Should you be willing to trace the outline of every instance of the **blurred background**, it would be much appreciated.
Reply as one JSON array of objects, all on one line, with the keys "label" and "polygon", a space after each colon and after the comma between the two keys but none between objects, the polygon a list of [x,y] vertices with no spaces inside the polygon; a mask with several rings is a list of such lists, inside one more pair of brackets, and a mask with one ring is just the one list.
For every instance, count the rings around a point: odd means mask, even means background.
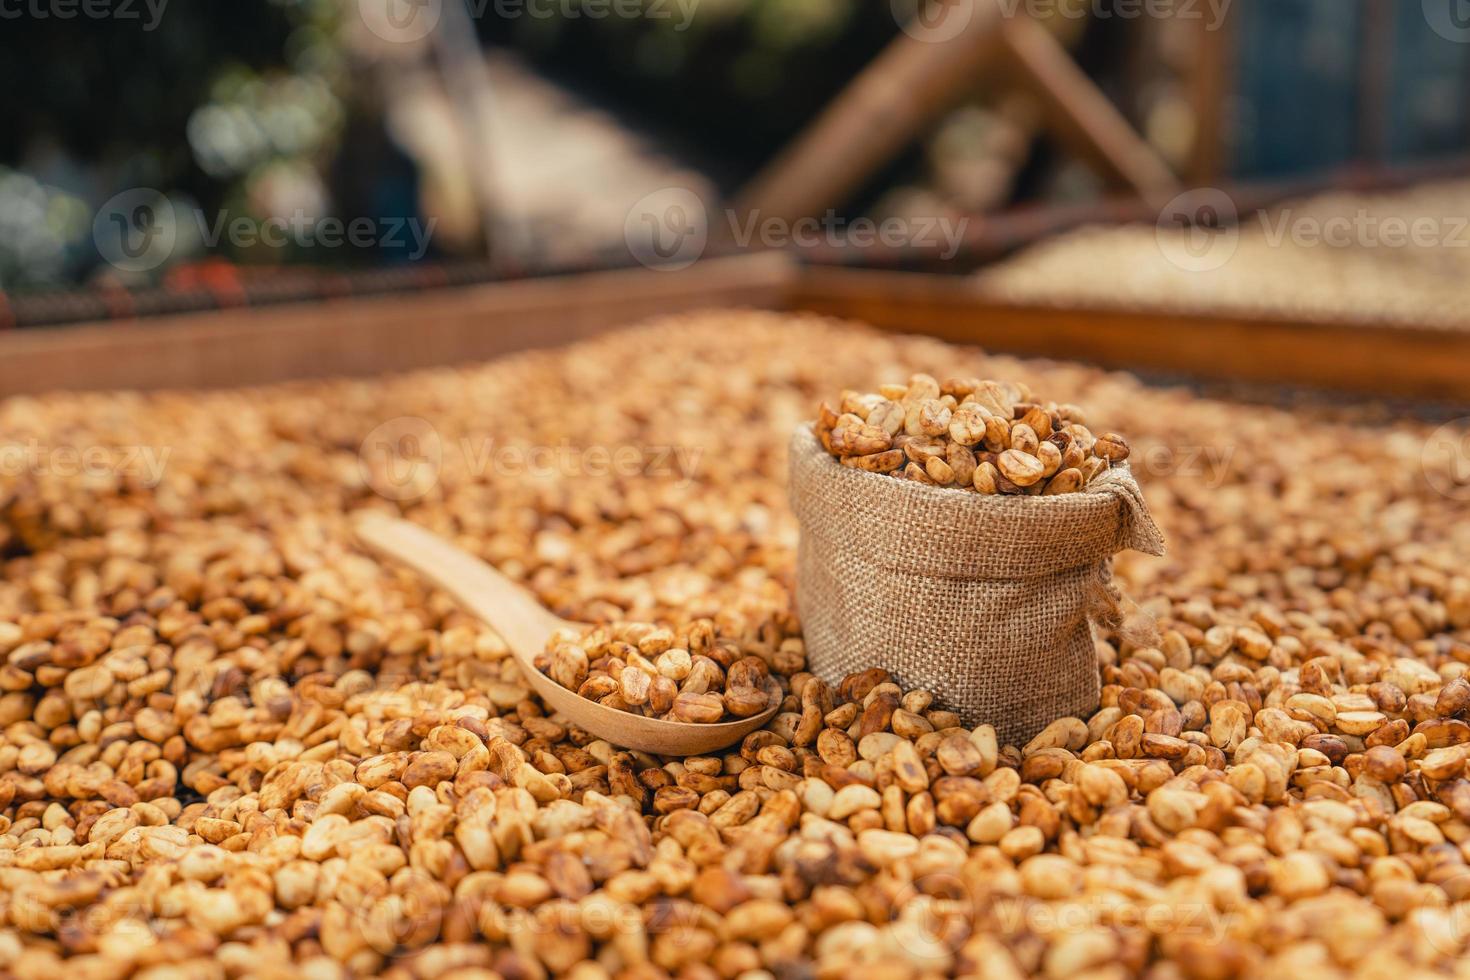
[{"label": "blurred background", "polygon": [[1470,138],[1470,5],[1460,0],[284,0],[15,0],[0,9],[0,318],[13,327],[193,306],[215,306],[634,265],[671,266],[747,248],[792,248],[811,262],[922,269],[975,277],[976,289],[1005,301],[1267,306],[1344,317],[1393,314],[1424,322],[1463,320],[1470,195],[1462,181]]}]

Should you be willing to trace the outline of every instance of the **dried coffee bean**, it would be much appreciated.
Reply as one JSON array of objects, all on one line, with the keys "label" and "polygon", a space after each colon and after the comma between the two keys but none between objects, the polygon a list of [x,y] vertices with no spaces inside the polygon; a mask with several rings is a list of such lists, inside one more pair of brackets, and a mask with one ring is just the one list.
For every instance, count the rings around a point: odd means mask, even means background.
[{"label": "dried coffee bean", "polygon": [[1097,474],[1128,456],[1127,442],[1112,432],[1096,440],[1083,424],[1081,408],[1031,400],[1030,391],[1019,384],[973,379],[951,379],[939,384],[931,375],[914,374],[907,385],[884,385],[874,395],[845,390],[839,399],[841,415],[822,402],[814,428],[825,449],[848,467],[941,487],[953,487],[987,494],[1054,495],[1081,490]]}]

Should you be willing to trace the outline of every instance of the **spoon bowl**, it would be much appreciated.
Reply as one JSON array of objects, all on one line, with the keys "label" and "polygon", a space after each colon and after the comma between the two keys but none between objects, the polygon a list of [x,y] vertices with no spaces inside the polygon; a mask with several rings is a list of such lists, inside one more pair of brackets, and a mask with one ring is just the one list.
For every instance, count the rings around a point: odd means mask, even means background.
[{"label": "spoon bowl", "polygon": [[581,728],[616,745],[658,755],[701,755],[729,746],[764,725],[776,712],[780,701],[773,696],[771,708],[747,718],[711,724],[672,722],[611,708],[585,698],[559,684],[536,668],[534,661],[556,629],[587,629],[586,625],[562,619],[543,607],[531,594],[486,563],[420,526],[374,512],[355,515],[353,525],[358,540],[375,554],[398,561],[421,574],[501,635],[537,695],[554,711]]}]

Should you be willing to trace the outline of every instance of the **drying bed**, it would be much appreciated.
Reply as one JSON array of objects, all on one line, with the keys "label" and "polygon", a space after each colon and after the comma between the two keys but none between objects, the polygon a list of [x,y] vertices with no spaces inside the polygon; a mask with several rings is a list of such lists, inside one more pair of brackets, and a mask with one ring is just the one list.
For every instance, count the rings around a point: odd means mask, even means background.
[{"label": "drying bed", "polygon": [[[562,349],[524,353],[483,365],[367,381],[315,382],[226,392],[47,396],[0,402],[0,429],[25,450],[0,473],[0,963],[20,978],[142,976],[761,976],[1112,976],[1408,975],[1461,970],[1470,910],[1470,781],[1466,781],[1470,653],[1469,496],[1456,480],[1465,427],[1395,417],[1377,405],[1279,407],[1209,398],[1071,364],[1017,360],[806,316],[716,311],[670,318]],[[1027,745],[1008,745],[874,668],[831,685],[797,671],[770,726],[717,757],[663,759],[621,751],[545,715],[496,636],[403,570],[376,564],[352,543],[348,514],[363,507],[403,514],[486,558],[569,620],[682,624],[702,619],[755,654],[801,654],[792,590],[796,529],[785,498],[785,444],[830,391],[901,381],[915,371],[1018,380],[1128,432],[1131,465],[1169,542],[1168,558],[1120,555],[1114,575],[1132,602],[1120,627],[1097,640],[1104,703],[1091,717],[1058,719]]]}]

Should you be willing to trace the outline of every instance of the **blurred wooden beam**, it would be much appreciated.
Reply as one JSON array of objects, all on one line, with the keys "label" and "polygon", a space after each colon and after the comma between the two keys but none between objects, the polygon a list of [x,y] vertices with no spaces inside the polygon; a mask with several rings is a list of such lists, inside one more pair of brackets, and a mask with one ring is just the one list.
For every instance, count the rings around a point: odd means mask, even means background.
[{"label": "blurred wooden beam", "polygon": [[736,198],[737,211],[790,221],[844,205],[883,166],[926,131],[941,114],[962,100],[981,81],[1027,93],[1042,106],[1047,127],[1065,147],[1097,169],[1109,183],[1157,204],[1177,193],[1177,182],[1165,163],[1073,61],[1057,39],[1035,19],[996,0],[950,0],[930,21],[919,17],[846,87],[804,132],[753,179]]},{"label": "blurred wooden beam", "polygon": [[502,184],[497,178],[497,155],[492,135],[495,105],[490,77],[469,11],[461,0],[448,0],[431,36],[441,79],[459,129],[463,169],[476,196],[487,257],[496,268],[515,268],[529,252],[529,234],[519,219],[504,208]]},{"label": "blurred wooden beam", "polygon": [[999,0],[954,0],[944,5],[927,26],[919,18],[884,49],[874,61],[864,68],[809,126],[741,191],[736,200],[737,211],[790,221],[842,205],[878,170],[917,138],[938,116],[962,98],[983,66],[997,58],[1005,12]]},{"label": "blurred wooden beam", "polygon": [[1232,9],[1228,5],[1222,9],[1213,25],[1208,18],[1201,17],[1196,22],[1194,50],[1195,59],[1188,80],[1189,99],[1193,110],[1195,130],[1186,175],[1191,186],[1215,186],[1225,172],[1232,141],[1230,132],[1231,116],[1230,105],[1234,80],[1235,17]]},{"label": "blurred wooden beam", "polygon": [[1005,45],[1023,79],[1022,87],[1037,98],[1043,109],[1046,127],[1070,152],[1086,162],[1113,186],[1130,191],[1145,201],[1161,205],[1180,191],[1177,179],[1157,152],[1141,137],[1100,89],[1083,73],[1057,39],[1036,20],[1025,16],[1007,19],[1002,30]]},{"label": "blurred wooden beam", "polygon": [[1388,155],[1390,97],[1395,39],[1395,4],[1390,0],[1362,0],[1358,11],[1362,19],[1356,81],[1358,106],[1356,141],[1358,158],[1370,164],[1381,163]]}]

